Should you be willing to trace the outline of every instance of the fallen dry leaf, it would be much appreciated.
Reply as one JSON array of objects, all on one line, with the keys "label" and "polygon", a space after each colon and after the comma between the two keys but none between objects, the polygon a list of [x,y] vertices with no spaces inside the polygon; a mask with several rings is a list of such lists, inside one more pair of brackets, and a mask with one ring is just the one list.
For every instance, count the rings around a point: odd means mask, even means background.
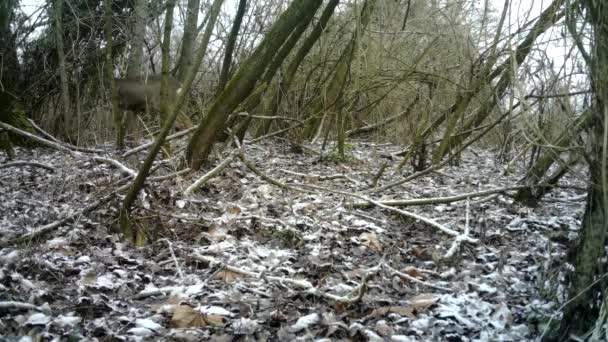
[{"label": "fallen dry leaf", "polygon": [[215,274],[212,278],[212,279],[217,280],[222,280],[226,282],[232,282],[239,279],[243,277],[241,274],[234,272],[226,270],[224,270]]},{"label": "fallen dry leaf", "polygon": [[170,322],[170,326],[174,328],[198,328],[205,327],[207,324],[205,319],[201,313],[191,307],[187,305],[180,305],[175,308],[174,312]]},{"label": "fallen dry leaf", "polygon": [[403,269],[402,272],[416,278],[422,279],[423,277],[424,279],[423,275],[416,267],[412,266],[408,266]]},{"label": "fallen dry leaf", "polygon": [[383,248],[383,246],[378,239],[376,234],[373,232],[368,233],[366,232],[367,233],[362,233],[359,237],[363,244],[365,246],[371,250],[373,251],[382,252]]},{"label": "fallen dry leaf", "polygon": [[409,304],[413,307],[414,307],[417,312],[425,311],[426,310],[433,305],[438,302],[439,299],[440,298],[432,294],[420,294],[408,300]]},{"label": "fallen dry leaf", "polygon": [[370,316],[375,317],[380,317],[385,316],[390,313],[394,313],[414,319],[416,317],[414,313],[414,308],[407,306],[388,306],[384,307],[378,308],[372,312]]}]

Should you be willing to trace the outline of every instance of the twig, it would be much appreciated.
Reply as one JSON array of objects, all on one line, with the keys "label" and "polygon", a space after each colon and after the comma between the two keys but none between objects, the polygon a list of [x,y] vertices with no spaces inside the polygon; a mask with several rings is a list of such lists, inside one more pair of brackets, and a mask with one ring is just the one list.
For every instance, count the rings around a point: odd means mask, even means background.
[{"label": "twig", "polygon": [[223,170],[229,165],[229,163],[233,161],[239,153],[239,150],[234,150],[230,153],[228,157],[224,159],[221,163],[197,180],[184,191],[184,195],[188,196],[194,191],[199,188],[212,178],[219,174]]},{"label": "twig", "polygon": [[96,162],[102,163],[109,164],[119,169],[122,173],[134,178],[136,177],[137,173],[137,172],[114,159],[103,157],[93,157],[93,160],[98,161]]},{"label": "twig", "polygon": [[303,192],[307,193],[311,191],[309,191],[304,189],[300,189],[290,186],[262,173],[254,164],[247,159],[242,151],[238,155],[239,159],[253,172],[264,180],[268,181],[268,182],[281,188],[298,192]]},{"label": "twig", "polygon": [[[154,141],[147,143],[139,146],[123,153],[121,157],[124,158],[139,152],[145,150],[150,147],[154,144]],[[179,138],[188,134],[192,132],[198,128],[198,126],[194,126],[186,130],[168,136],[165,140],[166,142],[169,141]]]},{"label": "twig", "polygon": [[[376,206],[399,214],[404,216],[413,218],[426,223],[451,236],[457,237],[461,235],[460,233],[444,226],[434,220],[421,216],[417,214],[392,207],[386,205],[382,203],[358,194],[341,191],[333,189],[329,189],[310,185],[300,184],[298,185],[300,186],[317,190],[331,192],[347,196],[358,198],[364,201],[371,203]],[[478,243],[478,239],[468,237],[465,241],[471,243]]]},{"label": "twig", "polygon": [[169,248],[170,253],[175,264],[178,274],[181,279],[182,283],[183,283],[185,278],[181,268],[177,259],[174,252],[171,241],[165,238],[161,240],[163,240],[166,242]]},{"label": "twig", "polygon": [[296,172],[284,169],[281,169],[282,172],[302,177],[311,178],[320,181],[330,180],[341,179],[345,179],[351,182],[357,184],[361,184],[357,180],[353,179],[348,176],[344,174],[322,175],[308,173],[310,174],[308,174]]},{"label": "twig", "polygon": [[42,168],[48,170],[52,172],[56,172],[55,168],[51,166],[37,162],[19,161],[13,161],[15,162],[10,162],[2,164],[0,164],[0,169],[12,167],[28,166]]},{"label": "twig", "polygon": [[27,119],[27,120],[33,128],[49,140],[59,144],[67,148],[77,151],[88,153],[106,153],[106,151],[97,149],[93,149],[76,146],[62,142],[50,134],[45,131],[37,125],[36,124],[33,120],[29,119]]},{"label": "twig", "polygon": [[447,292],[452,292],[452,289],[451,289],[437,285],[432,284],[419,279],[402,272],[399,271],[393,268],[387,264],[384,264],[384,267],[391,272],[400,277],[408,280],[425,286],[431,288]]},{"label": "twig", "polygon": [[22,130],[7,124],[3,122],[0,122],[0,126],[8,131],[26,137],[39,143],[47,146],[62,152],[67,153],[71,155],[78,155],[78,153],[73,151],[62,145],[46,139],[42,138],[38,136]]},{"label": "twig", "polygon": [[[397,200],[379,201],[382,205],[400,207],[433,204],[442,204],[465,200],[469,198],[482,197],[498,193],[528,188],[530,186],[511,186],[513,187],[508,187],[481,191],[452,196],[431,198],[403,200]],[[368,202],[356,202],[352,204],[353,207],[362,208],[371,207],[372,205]]]},{"label": "twig", "polygon": [[244,270],[224,263],[212,257],[195,253],[191,255],[196,259],[211,264],[220,264],[223,269],[231,272],[258,279],[263,279],[283,284],[290,284],[303,289],[305,293],[343,303],[353,303],[359,301],[365,286],[365,282],[369,280],[371,276],[378,272],[381,266],[381,264],[368,270],[363,283],[353,290],[352,295],[346,296],[339,296],[324,292],[312,285],[309,281],[302,279],[295,279],[284,277],[270,276]]},{"label": "twig", "polygon": [[0,301],[0,309],[12,309],[27,310],[44,311],[42,308],[32,304],[23,302],[11,301]]},{"label": "twig", "polygon": [[456,237],[452,243],[450,248],[443,257],[443,259],[447,259],[452,257],[460,247],[461,243],[469,238],[470,230],[469,219],[470,207],[468,198],[466,203],[465,220],[465,226],[464,233]]}]

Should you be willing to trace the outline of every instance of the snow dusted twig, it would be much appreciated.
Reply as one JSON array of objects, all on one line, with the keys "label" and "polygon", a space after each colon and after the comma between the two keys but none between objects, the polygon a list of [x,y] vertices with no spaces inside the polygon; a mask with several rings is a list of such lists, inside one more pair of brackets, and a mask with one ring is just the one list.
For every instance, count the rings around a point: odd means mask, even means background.
[{"label": "snow dusted twig", "polygon": [[13,133],[26,137],[39,143],[47,146],[62,152],[67,153],[71,155],[77,155],[77,153],[64,146],[63,145],[43,138],[25,131],[24,131],[0,121],[0,127],[5,129]]},{"label": "snow dusted twig", "polygon": [[301,288],[305,293],[343,303],[352,303],[360,301],[360,300],[364,293],[366,286],[366,282],[380,270],[381,264],[368,270],[361,285],[353,290],[352,295],[346,296],[338,296],[325,292],[314,286],[309,281],[302,279],[295,279],[284,277],[271,276],[244,270],[233,266],[228,265],[212,257],[195,253],[191,255],[196,259],[211,264],[219,264],[224,269],[231,272],[258,279],[263,279],[283,284],[289,284]]},{"label": "snow dusted twig", "polygon": [[53,222],[44,226],[35,229],[23,235],[8,241],[4,243],[0,242],[0,246],[8,246],[18,244],[38,238],[76,219],[81,216],[86,214],[94,210],[113,199],[116,194],[126,190],[130,187],[130,184],[126,184],[116,189],[111,193],[87,206],[83,209],[62,219]]},{"label": "snow dusted twig", "polygon": [[[121,157],[124,158],[142,151],[145,150],[150,147],[155,143],[153,141],[139,146],[123,153]],[[165,140],[167,142],[181,137],[187,135],[192,132],[198,128],[198,126],[195,126],[180,132],[168,136]]]},{"label": "snow dusted twig", "polygon": [[40,127],[31,119],[27,119],[27,120],[30,124],[37,132],[41,134],[49,140],[55,142],[59,144],[62,144],[62,142],[55,137],[44,130]]},{"label": "snow dusted twig", "polygon": [[344,174],[323,175],[311,174],[306,174],[292,171],[284,169],[281,169],[282,172],[302,177],[311,178],[321,181],[339,179],[344,179],[348,180],[348,181],[356,184],[360,184],[360,182]]},{"label": "snow dusted twig", "polygon": [[372,188],[376,187],[379,180],[381,178],[385,171],[388,165],[388,164],[385,160],[381,165],[379,169],[374,175],[371,181],[371,186]]},{"label": "snow dusted twig", "polygon": [[232,162],[237,156],[240,151],[235,149],[230,153],[228,157],[224,159],[221,163],[207,173],[197,180],[184,191],[184,195],[188,196],[194,191],[201,187],[209,180],[217,175],[226,168],[230,164],[228,163]]},{"label": "snow dusted twig", "polygon": [[390,272],[400,277],[427,287],[446,292],[452,292],[453,290],[448,288],[437,285],[432,284],[419,279],[402,272],[399,271],[384,263],[383,267],[385,268]]},{"label": "snow dusted twig", "polygon": [[52,172],[54,172],[57,170],[53,167],[42,163],[37,162],[21,161],[13,161],[15,162],[10,162],[2,164],[0,164],[0,169],[12,167],[28,166],[42,168],[48,170]]},{"label": "snow dusted twig", "polygon": [[174,252],[171,241],[165,238],[161,240],[163,240],[166,242],[169,248],[170,253],[175,264],[178,274],[182,281],[182,284],[185,278],[181,268],[177,259]]},{"label": "snow dusted twig", "polygon": [[134,178],[137,176],[137,172],[118,161],[114,159],[103,157],[93,157],[93,161],[94,160],[100,163],[103,163],[111,165],[119,169],[122,173]]},{"label": "snow dusted twig", "polygon": [[238,155],[239,159],[253,172],[264,180],[265,180],[272,184],[281,188],[298,192],[306,192],[304,193],[311,192],[304,189],[300,189],[290,186],[279,181],[263,173],[251,162],[247,159],[242,151]]},{"label": "snow dusted twig", "polygon": [[66,147],[67,148],[77,151],[89,153],[104,153],[107,151],[97,149],[93,149],[76,146],[70,144],[64,143],[60,141],[56,138],[50,134],[48,133],[38,126],[36,124],[33,120],[29,119],[27,119],[27,120],[33,128],[49,140],[59,144]]},{"label": "snow dusted twig", "polygon": [[[302,184],[298,186],[300,186],[317,190],[336,193],[347,196],[358,198],[373,204],[381,208],[397,213],[404,216],[413,218],[426,223],[451,236],[457,237],[461,235],[460,233],[444,226],[434,220],[427,218],[411,212],[406,211],[396,208],[388,206],[382,203],[358,194],[341,191],[333,189],[329,189],[316,186]],[[478,243],[478,239],[467,237],[464,241],[475,244]]]},{"label": "snow dusted twig", "polygon": [[160,181],[180,176],[190,173],[192,170],[191,168],[188,168],[181,170],[168,174],[165,175],[152,177],[148,177],[149,182],[150,181]]},{"label": "snow dusted twig", "polygon": [[29,303],[13,301],[0,301],[0,309],[12,309],[27,310],[44,311],[43,308],[37,306]]},{"label": "snow dusted twig", "polygon": [[[477,192],[467,193],[459,195],[443,197],[429,198],[420,199],[400,200],[378,201],[380,203],[387,206],[412,206],[434,204],[445,204],[477,197],[482,197],[498,193],[503,193],[507,191],[519,190],[521,189],[528,188],[528,186],[514,186],[510,187],[507,187],[495,189],[491,189]],[[367,201],[362,201],[353,203],[352,206],[357,208],[372,207],[371,203]]]},{"label": "snow dusted twig", "polygon": [[465,226],[464,233],[456,237],[452,243],[451,247],[446,253],[442,259],[447,259],[452,257],[460,247],[461,243],[469,238],[470,230],[469,221],[469,217],[470,209],[469,200],[466,201],[465,222]]}]

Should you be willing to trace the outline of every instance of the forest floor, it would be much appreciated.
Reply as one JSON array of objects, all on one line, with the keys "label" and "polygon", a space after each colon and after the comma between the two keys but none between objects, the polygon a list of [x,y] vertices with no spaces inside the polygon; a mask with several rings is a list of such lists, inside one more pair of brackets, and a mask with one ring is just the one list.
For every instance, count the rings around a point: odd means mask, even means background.
[{"label": "forest floor", "polygon": [[[567,273],[566,250],[580,228],[585,194],[574,186],[584,187],[584,177],[563,180],[574,187],[554,189],[537,208],[522,207],[505,193],[447,203],[400,207],[407,214],[374,205],[367,208],[355,207],[355,193],[377,200],[438,198],[516,185],[521,173],[506,174],[491,152],[478,150],[463,154],[460,163],[383,191],[369,190],[369,183],[389,154],[399,152],[399,146],[354,142],[348,162],[323,161],[306,150],[297,154],[283,142],[245,146],[245,154],[263,174],[299,190],[277,187],[253,172],[237,158],[218,175],[188,197],[182,192],[209,169],[148,184],[131,216],[149,239],[144,247],[131,246],[115,233],[120,197],[116,196],[93,210],[48,230],[47,234],[15,244],[14,239],[81,211],[126,181],[119,170],[84,153],[68,154],[45,148],[31,150],[17,149],[16,159],[47,164],[52,170],[27,166],[0,169],[0,239],[5,245],[0,251],[0,336],[3,341],[52,340],[57,337],[106,341],[139,340],[198,341],[311,340],[426,341],[531,341],[539,338],[549,317],[556,313],[564,294],[562,284]],[[396,176],[390,167],[380,180],[380,186],[412,172],[409,166]],[[436,225],[411,218],[411,212],[433,220]],[[142,154],[127,161],[134,169]],[[161,166],[157,174],[172,171]]]}]

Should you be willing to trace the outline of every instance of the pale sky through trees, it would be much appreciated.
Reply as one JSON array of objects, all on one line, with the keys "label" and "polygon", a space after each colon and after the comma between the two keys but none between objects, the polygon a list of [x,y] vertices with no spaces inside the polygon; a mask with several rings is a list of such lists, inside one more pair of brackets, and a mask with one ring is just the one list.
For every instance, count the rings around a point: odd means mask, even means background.
[{"label": "pale sky through trees", "polygon": [[[577,59],[571,58],[578,55],[577,50],[571,51],[571,43],[564,44],[561,34],[562,27],[554,27],[549,30],[541,37],[536,42],[536,50],[531,55],[531,59],[535,58],[542,60],[551,59],[553,63],[553,67],[556,73],[564,66],[564,62],[567,62],[565,68],[567,72],[571,72],[576,67]],[[525,24],[531,20],[535,20],[540,14],[551,2],[547,0],[511,0],[509,12],[504,28],[504,33],[513,33]],[[49,0],[21,0],[21,8],[29,15]],[[488,0],[492,7],[491,14],[496,20],[499,18],[504,5],[504,0]],[[225,0],[223,7],[224,12],[235,11],[237,0]],[[475,0],[475,10],[478,14],[482,14],[485,0]],[[187,0],[178,0],[178,4],[185,8]],[[542,50],[547,58],[538,56]],[[521,33],[520,38],[525,36],[527,30]],[[202,21],[204,16],[200,15],[198,21]],[[490,25],[490,35],[493,35],[492,28]],[[570,52],[570,59],[566,60]],[[402,1],[405,7],[406,1]]]}]

